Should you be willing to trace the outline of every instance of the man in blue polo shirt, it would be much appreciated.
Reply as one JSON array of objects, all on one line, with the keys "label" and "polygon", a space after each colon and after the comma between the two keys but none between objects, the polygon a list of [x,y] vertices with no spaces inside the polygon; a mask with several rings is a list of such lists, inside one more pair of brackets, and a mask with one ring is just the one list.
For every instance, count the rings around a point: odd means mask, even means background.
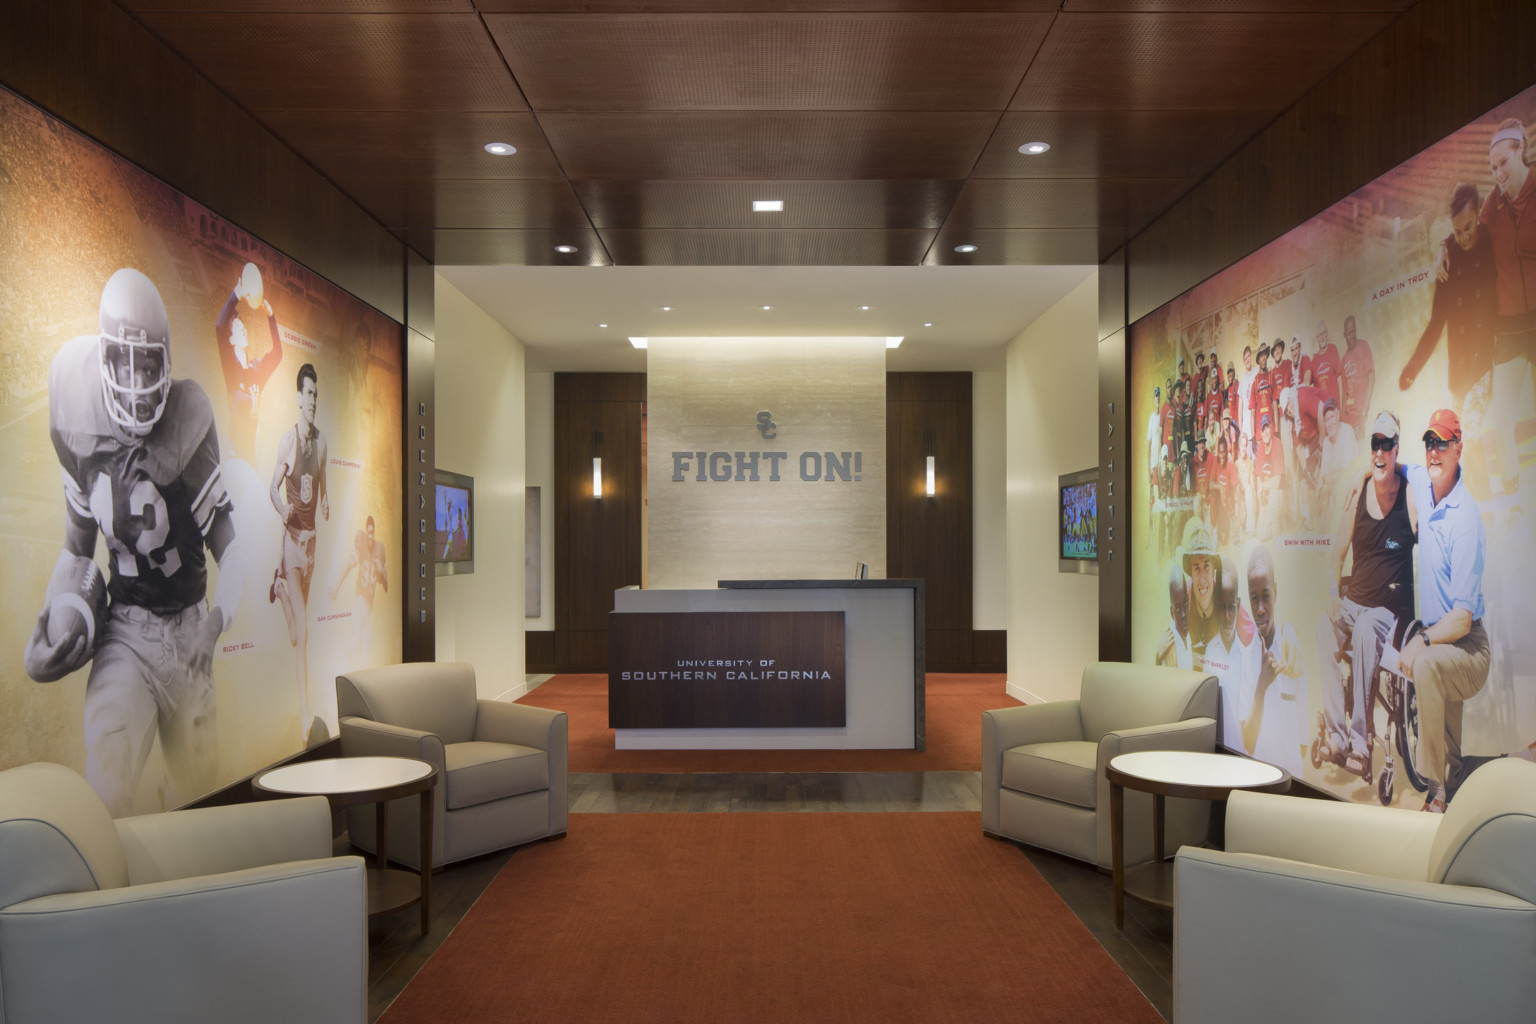
[{"label": "man in blue polo shirt", "polygon": [[1462,703],[1480,692],[1489,676],[1490,642],[1483,626],[1484,606],[1482,579],[1485,565],[1486,539],[1480,511],[1461,480],[1462,435],[1458,416],[1446,408],[1434,413],[1424,434],[1426,466],[1406,465],[1407,478],[1418,512],[1419,573],[1417,586],[1419,615],[1427,627],[1403,647],[1400,657],[1401,672],[1415,683],[1419,710],[1421,771],[1429,785],[1424,811],[1444,812],[1448,769],[1461,765]]}]

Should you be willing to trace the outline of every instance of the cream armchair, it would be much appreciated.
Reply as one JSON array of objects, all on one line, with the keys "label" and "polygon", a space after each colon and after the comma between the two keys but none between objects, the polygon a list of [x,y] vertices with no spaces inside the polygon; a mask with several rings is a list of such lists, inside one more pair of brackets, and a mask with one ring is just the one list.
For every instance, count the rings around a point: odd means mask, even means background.
[{"label": "cream armchair", "polygon": [[[473,666],[466,663],[402,663],[358,670],[336,677],[342,756],[406,756],[428,761],[440,769],[433,796],[433,867],[566,832],[567,823],[567,714],[561,712],[477,698]],[[390,857],[416,868],[419,857],[419,798],[412,797],[390,802],[388,848]],[[354,845],[376,852],[376,815],[373,806],[348,808],[348,827]]]},{"label": "cream armchair", "polygon": [[361,1022],[366,1019],[367,927],[364,865],[357,857],[332,858],[331,817],[326,799],[315,797],[156,814],[114,820],[84,778],[60,765],[37,763],[0,772],[0,1017],[7,1024],[65,1021],[161,1024],[267,1024],[271,1022]]},{"label": "cream armchair", "polygon": [[1488,762],[1469,775],[1443,816],[1398,809],[1235,791],[1228,803],[1225,852],[1184,848],[1176,857],[1174,924],[1174,1020],[1180,1024],[1213,1022],[1378,1021],[1476,1021],[1480,1024],[1536,1021],[1536,764],[1513,758]]},{"label": "cream armchair", "polygon": [[[1108,868],[1112,863],[1109,787],[1103,766],[1118,754],[1146,750],[1212,751],[1215,745],[1218,684],[1216,677],[1174,668],[1104,662],[1090,664],[1084,669],[1079,699],[982,712],[982,829],[988,835],[1013,839]],[[1153,859],[1152,798],[1148,793],[1125,792],[1125,844],[1127,865]],[[1203,841],[1209,826],[1208,801],[1166,800],[1167,849]]]}]

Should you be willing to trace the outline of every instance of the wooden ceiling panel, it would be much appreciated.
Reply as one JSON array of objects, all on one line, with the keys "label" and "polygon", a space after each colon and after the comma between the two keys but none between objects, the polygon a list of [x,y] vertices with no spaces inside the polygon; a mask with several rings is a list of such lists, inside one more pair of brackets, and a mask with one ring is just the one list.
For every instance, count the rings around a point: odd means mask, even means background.
[{"label": "wooden ceiling panel", "polygon": [[[374,188],[416,180],[516,178],[560,179],[564,175],[530,113],[329,112],[273,111],[262,114],[262,120],[283,140],[345,188],[351,183],[366,182]],[[519,150],[513,156],[499,157],[486,153],[482,146],[491,141],[508,142]]]},{"label": "wooden ceiling panel", "polygon": [[1293,103],[1385,25],[1394,15],[1380,12],[1295,15],[1255,13],[1225,15],[1125,13],[1060,14],[1009,108],[1017,110],[1151,110],[1246,109],[1278,112]]},{"label": "wooden ceiling panel", "polygon": [[528,108],[477,14],[249,14],[145,13],[140,16],[152,30],[246,108],[253,111],[284,110],[496,111]]},{"label": "wooden ceiling panel", "polygon": [[1259,12],[1301,14],[1329,14],[1351,12],[1402,12],[1418,0],[1062,0],[1061,9],[1070,12],[1230,13]]},{"label": "wooden ceiling panel", "polygon": [[[636,181],[584,180],[574,182],[576,192],[596,228],[715,228],[764,229],[845,228],[852,229],[905,228],[938,229],[960,193],[963,181]],[[752,212],[751,202],[760,198],[784,201],[784,211],[775,213]]]},{"label": "wooden ceiling panel", "polygon": [[946,232],[961,228],[1105,227],[1135,230],[1145,225],[1196,184],[1197,178],[1114,179],[1067,178],[1063,179],[974,179],[968,183],[944,226]]},{"label": "wooden ceiling panel", "polygon": [[601,234],[615,265],[730,266],[808,265],[847,266],[915,265],[929,246],[935,231],[906,229],[888,230],[667,230],[604,229]]},{"label": "wooden ceiling panel", "polygon": [[[1218,110],[1212,111],[1066,111],[1010,112],[1004,115],[975,168],[973,178],[1048,178],[1075,177],[1133,178],[1159,176],[1177,178],[1203,177],[1269,121],[1267,112]],[[1044,155],[1030,156],[1017,152],[1020,145],[1041,140],[1053,147]]]},{"label": "wooden ceiling panel", "polygon": [[442,179],[430,181],[356,183],[353,195],[391,229],[511,229],[590,230],[590,222],[568,183],[558,179],[479,179],[459,180]]},{"label": "wooden ceiling panel", "polygon": [[[952,230],[948,227],[938,235],[922,263],[926,265],[1094,265],[1125,240],[1120,232],[1101,233],[1092,228],[992,229]],[[974,252],[966,254],[954,252],[954,245],[973,244],[979,248]]]},{"label": "wooden ceiling panel", "polygon": [[873,14],[485,15],[485,21],[534,110],[679,110],[702,109],[855,110],[1001,110],[1006,107],[1053,19],[1045,14]]},{"label": "wooden ceiling panel", "polygon": [[117,0],[119,6],[134,12],[166,12],[231,14],[242,13],[340,13],[347,14],[472,12],[475,8],[472,0]]},{"label": "wooden ceiling panel", "polygon": [[542,113],[538,120],[567,174],[573,179],[659,180],[664,179],[912,179],[947,180],[967,177],[999,116],[989,112],[710,112]]},{"label": "wooden ceiling panel", "polygon": [[[608,266],[611,262],[597,236],[588,228],[585,232],[574,230],[412,230],[405,235],[408,244],[435,265]],[[576,245],[577,252],[565,255],[554,250],[556,245]]]},{"label": "wooden ceiling panel", "polygon": [[1053,13],[1060,7],[1060,0],[476,0],[476,7],[483,12],[621,14],[648,13],[701,13],[710,14],[754,12],[929,12],[952,13],[1037,12]]}]

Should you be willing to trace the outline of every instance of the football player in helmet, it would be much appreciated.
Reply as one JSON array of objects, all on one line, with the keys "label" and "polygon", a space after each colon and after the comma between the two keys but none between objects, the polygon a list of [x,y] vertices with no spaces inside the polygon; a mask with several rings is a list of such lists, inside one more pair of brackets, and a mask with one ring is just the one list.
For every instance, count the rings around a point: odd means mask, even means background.
[{"label": "football player in helmet", "polygon": [[[248,263],[225,301],[216,323],[218,349],[228,394],[231,429],[231,445],[236,456],[251,463],[254,457],[261,393],[282,359],[283,349],[275,316],[270,302],[262,299],[262,283],[259,271],[254,264]],[[271,343],[260,359],[252,359],[249,353],[249,340],[244,322],[236,315],[242,298],[249,307],[265,310]]]},{"label": "football player in helmet", "polygon": [[317,512],[328,521],[329,507],[326,486],[327,445],[315,422],[318,384],[315,366],[305,362],[296,375],[300,420],[292,431],[285,433],[280,443],[270,491],[271,500],[285,527],[280,566],[274,573],[268,602],[281,602],[289,632],[290,642],[296,648],[301,737],[307,744],[311,725],[307,660],[307,600],[315,563]]},{"label": "football player in helmet", "polygon": [[[180,800],[211,791],[217,779],[216,712],[211,663],[218,635],[232,622],[241,588],[230,504],[220,476],[218,443],[209,399],[196,382],[171,378],[170,330],[166,308],[154,283],[138,270],[123,267],[109,278],[99,300],[99,334],[74,337],[56,353],[49,374],[50,434],[62,468],[67,520],[63,549],[48,587],[43,611],[24,650],[24,665],[34,681],[50,682],[91,663],[85,697],[86,777],[114,815],[129,814],[157,731]],[[110,603],[93,645],[69,634],[50,644],[47,619],[53,600],[79,559],[94,557],[98,531],[108,547]],[[221,569],[212,605],[208,605],[205,546]]]}]

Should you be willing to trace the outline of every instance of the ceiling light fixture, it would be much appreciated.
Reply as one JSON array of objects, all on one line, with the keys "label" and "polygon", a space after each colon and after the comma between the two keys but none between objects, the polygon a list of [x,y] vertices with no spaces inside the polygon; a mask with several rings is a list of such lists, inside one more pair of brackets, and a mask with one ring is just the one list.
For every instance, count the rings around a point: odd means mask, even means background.
[{"label": "ceiling light fixture", "polygon": [[556,252],[564,254],[571,254],[578,251],[577,247],[572,245],[557,245],[554,247]]},{"label": "ceiling light fixture", "polygon": [[904,339],[904,336],[887,336],[885,339],[887,349],[893,349],[898,348]]},{"label": "ceiling light fixture", "polygon": [[600,328],[607,328],[609,325],[606,323],[599,323],[596,325]]},{"label": "ceiling light fixture", "polygon": [[502,142],[492,142],[487,144],[483,147],[485,151],[493,155],[506,156],[515,154],[517,151],[516,147],[508,143]]},{"label": "ceiling light fixture", "polygon": [[659,307],[661,311],[666,312],[670,312],[672,309],[672,307],[668,305],[664,305]]},{"label": "ceiling light fixture", "polygon": [[867,305],[862,305],[858,308],[863,311],[868,311],[871,307]]},{"label": "ceiling light fixture", "polygon": [[752,212],[783,212],[784,208],[784,200],[752,200]]},{"label": "ceiling light fixture", "polygon": [[760,307],[764,311],[769,311],[772,307],[768,305],[764,305]]},{"label": "ceiling light fixture", "polygon": [[923,325],[925,328],[932,327],[934,323],[930,322],[925,322]]},{"label": "ceiling light fixture", "polygon": [[1047,143],[1038,141],[1026,143],[1018,147],[1018,152],[1027,155],[1040,155],[1046,153],[1052,147]]},{"label": "ceiling light fixture", "polygon": [[641,337],[631,336],[627,339],[635,349],[646,349],[648,346],[648,337],[641,336]]},{"label": "ceiling light fixture", "polygon": [[955,246],[954,251],[958,253],[967,254],[976,252],[978,250],[978,246],[968,243]]}]

